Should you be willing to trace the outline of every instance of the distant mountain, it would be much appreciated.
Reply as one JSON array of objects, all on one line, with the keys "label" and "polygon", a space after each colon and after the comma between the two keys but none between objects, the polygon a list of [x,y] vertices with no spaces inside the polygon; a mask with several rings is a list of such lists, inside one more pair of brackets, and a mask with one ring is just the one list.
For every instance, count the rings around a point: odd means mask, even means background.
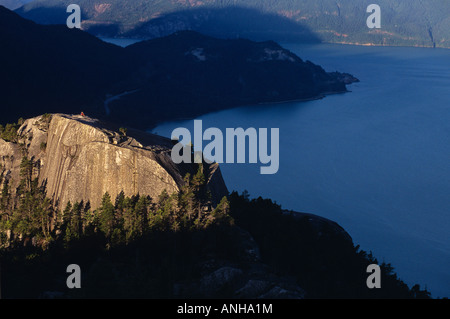
[{"label": "distant mountain", "polygon": [[[366,20],[369,15],[366,10],[371,1],[363,0],[348,1],[340,0],[305,0],[301,1],[283,0],[276,1],[256,0],[162,0],[158,1],[140,0],[127,1],[121,0],[78,0],[83,12],[83,29],[96,35],[119,36],[150,38],[164,36],[180,30],[193,30],[209,35],[221,37],[244,37],[256,40],[301,41],[319,41],[338,43],[439,47],[450,48],[450,1],[446,0],[379,0],[375,3],[381,6],[382,29],[369,29],[366,25]],[[40,23],[65,23],[66,15],[65,9],[72,0],[35,0],[16,11],[21,15]]]},{"label": "distant mountain", "polygon": [[18,8],[27,3],[31,2],[33,0],[0,0],[0,5],[4,6],[9,9],[13,10]]},{"label": "distant mountain", "polygon": [[112,117],[133,122],[140,118],[153,125],[152,119],[168,121],[177,118],[190,118],[204,113],[241,105],[302,99],[309,99],[321,97],[326,93],[337,92],[346,92],[346,84],[357,80],[348,74],[328,73],[319,66],[304,60],[272,41],[256,42],[245,40],[226,40],[214,38],[191,31],[183,31],[169,36],[137,43],[126,48],[127,52],[136,57],[145,57],[145,61],[127,82],[126,92],[133,92],[113,101],[109,106]]},{"label": "distant mountain", "polygon": [[1,121],[15,121],[19,116],[30,117],[43,113],[79,113],[83,111],[87,114],[102,118],[109,117],[115,121],[132,127],[149,128],[161,121],[192,117],[208,112],[240,105],[289,100],[318,98],[329,92],[346,92],[346,84],[357,80],[348,74],[328,73],[319,66],[303,60],[274,42],[256,42],[241,39],[233,40],[216,39],[190,31],[184,31],[165,37],[143,42],[124,48],[108,44],[83,31],[69,29],[65,26],[43,26],[27,20],[0,6],[0,27],[1,59],[4,63],[0,87],[0,101],[3,105]]}]

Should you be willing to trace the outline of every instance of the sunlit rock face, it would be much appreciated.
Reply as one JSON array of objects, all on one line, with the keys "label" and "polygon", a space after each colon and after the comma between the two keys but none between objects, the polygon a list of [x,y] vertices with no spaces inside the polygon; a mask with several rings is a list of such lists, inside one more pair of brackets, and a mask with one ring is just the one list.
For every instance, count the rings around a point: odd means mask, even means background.
[{"label": "sunlit rock face", "polygon": [[[128,196],[139,194],[156,198],[165,190],[169,193],[178,192],[184,184],[183,178],[187,173],[195,174],[197,167],[193,164],[174,164],[170,156],[172,142],[168,139],[144,132],[128,130],[125,134],[111,124],[104,123],[86,116],[55,114],[46,122],[40,117],[26,120],[18,131],[19,143],[9,143],[0,139],[0,155],[4,180],[8,180],[11,190],[17,188],[20,178],[20,165],[23,155],[34,161],[33,178],[39,177],[39,183],[46,186],[47,196],[53,199],[56,205],[63,207],[69,202],[90,202],[92,208],[99,207],[103,195],[108,192],[113,199],[122,191]],[[217,163],[204,166],[213,201],[217,201],[228,193]]]}]

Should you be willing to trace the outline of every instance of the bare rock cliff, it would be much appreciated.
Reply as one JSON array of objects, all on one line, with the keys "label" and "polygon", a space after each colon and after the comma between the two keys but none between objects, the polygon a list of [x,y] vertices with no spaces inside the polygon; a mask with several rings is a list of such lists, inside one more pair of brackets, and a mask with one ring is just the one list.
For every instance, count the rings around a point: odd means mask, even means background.
[{"label": "bare rock cliff", "polygon": [[[108,192],[113,199],[122,191],[128,196],[139,194],[157,198],[164,189],[169,193],[178,192],[184,183],[183,178],[187,173],[195,174],[196,166],[189,164],[174,164],[170,156],[172,141],[166,138],[140,131],[129,130],[125,133],[119,133],[119,127],[84,116],[75,116],[60,114],[54,114],[46,121],[42,116],[26,120],[18,131],[19,143],[11,143],[0,140],[0,170],[4,181],[8,180],[13,191],[20,181],[20,165],[23,155],[34,161],[33,177],[38,177],[40,184],[46,186],[48,196],[60,207],[64,207],[68,201],[72,202],[89,201],[93,208],[99,207],[103,194]],[[217,163],[204,166],[213,200],[217,202],[228,193]]]}]

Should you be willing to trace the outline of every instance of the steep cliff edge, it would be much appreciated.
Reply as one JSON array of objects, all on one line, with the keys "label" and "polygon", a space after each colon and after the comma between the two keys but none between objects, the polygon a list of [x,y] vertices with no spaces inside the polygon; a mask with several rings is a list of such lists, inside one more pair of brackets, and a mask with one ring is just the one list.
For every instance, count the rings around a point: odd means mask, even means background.
[{"label": "steep cliff edge", "polygon": [[[170,156],[172,141],[144,132],[120,129],[111,124],[83,116],[55,114],[41,116],[0,128],[0,257],[7,298],[30,298],[58,296],[62,298],[270,298],[349,298],[394,296],[404,298],[430,296],[417,287],[411,290],[396,277],[389,265],[382,264],[386,285],[384,290],[374,291],[366,288],[367,266],[379,262],[371,255],[359,250],[344,229],[334,222],[314,215],[283,210],[280,206],[270,200],[259,198],[250,200],[246,194],[228,193],[217,165],[175,165]],[[75,262],[83,267],[83,289],[75,293],[66,287],[66,278],[56,275]],[[136,194],[153,196],[152,202],[145,196],[130,196]],[[226,193],[228,198],[216,203]],[[173,195],[160,194],[165,190]]]},{"label": "steep cliff edge", "polygon": [[[21,176],[21,163],[24,156],[33,161],[32,178],[39,178],[39,184],[46,186],[47,194],[57,206],[62,207],[68,202],[89,202],[93,208],[99,207],[103,194],[108,192],[113,199],[122,191],[127,196],[139,194],[157,198],[164,189],[169,193],[178,192],[184,183],[183,178],[188,173],[192,174],[196,172],[194,165],[186,164],[175,165],[170,158],[172,143],[169,139],[139,131],[129,130],[125,133],[119,133],[118,127],[85,116],[56,114],[46,119],[42,116],[26,120],[17,132],[18,143],[7,142],[0,139],[0,160],[3,183],[8,182],[12,191],[18,187]],[[213,201],[217,202],[228,193],[217,164],[204,165]]]}]

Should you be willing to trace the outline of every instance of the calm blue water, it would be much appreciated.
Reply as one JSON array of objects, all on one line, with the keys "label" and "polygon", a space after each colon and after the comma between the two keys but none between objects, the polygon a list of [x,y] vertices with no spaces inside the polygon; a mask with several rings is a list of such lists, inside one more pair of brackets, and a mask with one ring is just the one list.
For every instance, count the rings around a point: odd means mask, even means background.
[{"label": "calm blue water", "polygon": [[[202,116],[203,127],[231,127],[280,128],[280,169],[276,175],[259,175],[260,164],[221,164],[224,178],[230,190],[249,191],[251,197],[263,196],[273,199],[284,208],[316,214],[336,221],[348,231],[356,244],[360,244],[362,249],[373,252],[380,262],[385,261],[392,264],[400,278],[408,284],[418,283],[427,287],[434,297],[450,296],[450,50],[439,50],[416,48],[363,47],[339,45],[323,45],[305,46],[285,43],[286,47],[301,57],[323,66],[325,70],[349,72],[362,81],[350,86],[351,93],[332,95],[321,100],[243,107]],[[187,127],[193,132],[193,120],[163,124],[152,131],[168,137],[175,127]]]}]

